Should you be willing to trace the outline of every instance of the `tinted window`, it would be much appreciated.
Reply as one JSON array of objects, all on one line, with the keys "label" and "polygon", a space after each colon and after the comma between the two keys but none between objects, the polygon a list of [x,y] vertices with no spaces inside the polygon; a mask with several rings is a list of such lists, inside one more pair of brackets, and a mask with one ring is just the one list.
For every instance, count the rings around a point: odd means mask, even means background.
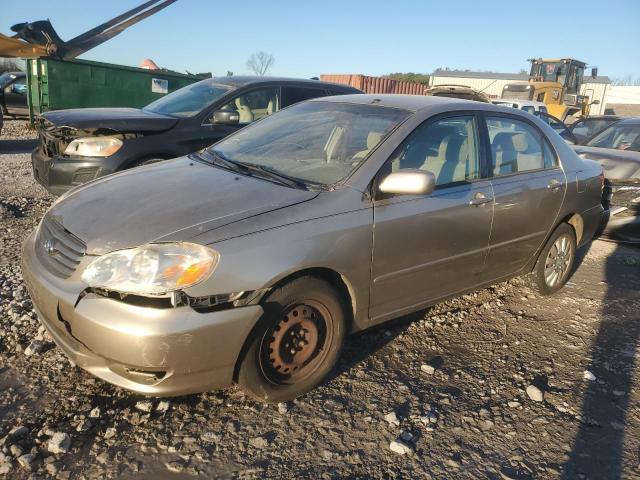
[{"label": "tinted window", "polygon": [[268,87],[250,91],[237,97],[221,108],[228,110],[235,110],[239,112],[240,118],[239,122],[242,124],[247,124],[277,112],[280,108],[280,87]]},{"label": "tinted window", "polygon": [[12,93],[26,95],[27,91],[26,80],[25,78],[17,80],[12,84]]},{"label": "tinted window", "polygon": [[443,119],[433,122],[426,122],[412,132],[402,144],[396,150],[390,159],[392,171],[407,169],[419,169],[432,172],[436,179],[436,186],[478,178],[480,169],[478,150],[478,137],[476,121],[474,116],[460,116]]},{"label": "tinted window", "polygon": [[542,134],[528,123],[511,118],[490,116],[486,119],[491,143],[492,159],[492,170],[494,176],[506,175],[514,173],[553,167],[556,163],[555,156],[550,148],[542,138]]},{"label": "tinted window", "polygon": [[589,137],[606,127],[608,125],[614,122],[614,120],[602,119],[587,119],[578,121],[572,129],[572,133],[585,137]]},{"label": "tinted window", "polygon": [[598,134],[585,144],[587,146],[613,149],[624,150],[640,151],[640,125],[633,125],[615,124],[610,126]]},{"label": "tinted window", "polygon": [[535,108],[532,106],[524,106],[523,105],[522,110],[528,113],[533,114],[535,113]]},{"label": "tinted window", "polygon": [[378,146],[396,126],[411,114],[407,111],[376,106],[334,103],[318,101],[296,105],[262,121],[251,125],[228,137],[211,148],[233,161],[243,162],[270,168],[291,177],[318,184],[334,184],[347,176],[364,161],[369,152]]},{"label": "tinted window", "polygon": [[320,97],[327,96],[327,92],[323,89],[313,88],[289,87],[284,87],[285,105],[290,105],[306,100]]},{"label": "tinted window", "polygon": [[576,140],[575,139],[572,134],[564,123],[558,119],[541,110],[533,114],[538,117],[543,121],[549,125],[564,139],[572,143]]}]

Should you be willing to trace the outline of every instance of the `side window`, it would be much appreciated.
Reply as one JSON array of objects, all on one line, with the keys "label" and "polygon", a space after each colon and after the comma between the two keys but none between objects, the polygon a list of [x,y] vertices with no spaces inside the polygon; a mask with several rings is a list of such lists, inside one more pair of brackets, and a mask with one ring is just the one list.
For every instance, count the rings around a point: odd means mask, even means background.
[{"label": "side window", "polygon": [[551,149],[543,139],[541,133],[526,122],[510,118],[489,116],[486,120],[491,144],[493,176],[507,175],[520,172],[550,168],[556,165],[555,156]]},{"label": "side window", "polygon": [[27,92],[26,79],[20,79],[15,81],[12,85],[12,93],[20,94],[25,96]]},{"label": "side window", "polygon": [[533,114],[535,113],[535,108],[532,106],[524,106],[523,105],[522,110],[528,113]]},{"label": "side window", "polygon": [[277,112],[280,108],[280,90],[277,86],[253,90],[245,93],[237,97],[221,108],[225,110],[235,110],[239,112],[240,119],[239,124],[247,124]]},{"label": "side window", "polygon": [[284,87],[284,105],[289,106],[302,101],[315,98],[327,96],[326,90],[317,88],[288,87],[287,87]]},{"label": "side window", "polygon": [[582,120],[579,120],[579,121],[575,123],[573,127],[571,129],[572,133],[586,137],[589,136],[591,128],[587,122]]},{"label": "side window", "polygon": [[478,131],[475,116],[470,115],[445,118],[434,122],[427,121],[412,132],[396,150],[389,160],[392,172],[404,169],[420,169],[432,172],[436,179],[436,185],[443,185],[475,179],[480,177],[480,169]]}]

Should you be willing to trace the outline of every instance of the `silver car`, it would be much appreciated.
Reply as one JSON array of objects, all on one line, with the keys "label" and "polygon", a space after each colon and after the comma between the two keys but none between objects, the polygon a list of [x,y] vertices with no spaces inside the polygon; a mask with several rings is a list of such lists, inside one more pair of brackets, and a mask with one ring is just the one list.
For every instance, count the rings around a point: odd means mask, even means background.
[{"label": "silver car", "polygon": [[154,396],[183,394],[238,384],[248,394],[262,401],[276,402],[295,398],[318,385],[335,364],[346,335],[492,283],[528,273],[544,295],[560,289],[570,275],[577,248],[590,241],[601,220],[602,167],[579,158],[549,126],[529,114],[509,108],[447,98],[391,95],[351,95],[304,102],[268,117],[197,153],[101,178],[65,194],[51,208],[23,245],[23,274],[42,323],[73,362],[99,378],[134,391]]}]

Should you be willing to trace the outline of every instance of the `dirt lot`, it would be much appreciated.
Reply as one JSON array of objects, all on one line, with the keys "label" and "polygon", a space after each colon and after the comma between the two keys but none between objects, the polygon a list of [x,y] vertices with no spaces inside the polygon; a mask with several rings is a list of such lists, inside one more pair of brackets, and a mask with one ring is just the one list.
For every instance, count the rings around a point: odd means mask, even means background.
[{"label": "dirt lot", "polygon": [[639,478],[640,467],[640,250],[597,241],[582,251],[580,267],[565,288],[553,297],[540,297],[520,278],[447,302],[349,339],[335,374],[321,388],[290,404],[267,406],[250,401],[238,389],[164,400],[142,398],[111,386],[72,366],[39,325],[22,281],[18,259],[20,244],[54,199],[32,180],[28,152],[34,143],[18,123],[9,121],[0,143],[0,437],[0,472],[13,478],[52,476],[58,478],[184,478],[197,475],[227,478],[461,478],[465,479],[590,478]]}]

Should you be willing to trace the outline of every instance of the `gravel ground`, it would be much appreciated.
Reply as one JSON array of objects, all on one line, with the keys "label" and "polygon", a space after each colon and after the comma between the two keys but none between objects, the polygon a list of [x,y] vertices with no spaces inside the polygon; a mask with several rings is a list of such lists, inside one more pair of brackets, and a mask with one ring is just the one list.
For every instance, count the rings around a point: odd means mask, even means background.
[{"label": "gravel ground", "polygon": [[638,478],[640,474],[640,361],[640,250],[598,241],[581,251],[581,264],[567,286],[553,297],[540,297],[519,278],[445,303],[349,338],[336,372],[322,387],[291,403],[270,407],[250,401],[237,389],[169,399],[145,399],[109,385],[72,366],[39,324],[24,286],[19,267],[19,245],[54,200],[31,178],[28,150],[33,147],[33,135],[10,120],[0,142],[0,331],[0,473],[13,478],[186,478],[197,475],[227,478],[459,478],[468,479],[591,478]]}]

